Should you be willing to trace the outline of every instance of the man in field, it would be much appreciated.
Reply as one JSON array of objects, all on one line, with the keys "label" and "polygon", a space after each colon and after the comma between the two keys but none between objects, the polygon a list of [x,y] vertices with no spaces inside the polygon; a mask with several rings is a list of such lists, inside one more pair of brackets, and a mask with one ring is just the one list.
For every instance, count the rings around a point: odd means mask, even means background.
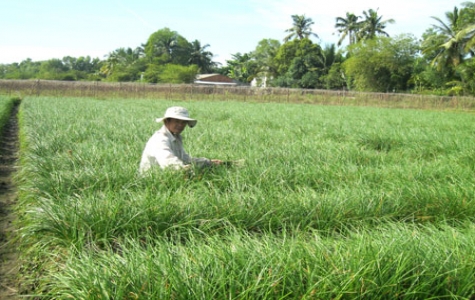
[{"label": "man in field", "polygon": [[183,107],[175,106],[167,109],[165,113],[164,117],[156,119],[157,122],[165,124],[157,131],[156,131],[148,141],[143,152],[139,169],[141,174],[153,167],[158,166],[163,169],[167,168],[180,169],[188,168],[193,164],[199,167],[206,167],[214,165],[219,165],[223,163],[220,159],[194,158],[187,154],[183,147],[181,134],[188,125],[191,129],[197,124],[197,120],[190,118],[188,110]]}]

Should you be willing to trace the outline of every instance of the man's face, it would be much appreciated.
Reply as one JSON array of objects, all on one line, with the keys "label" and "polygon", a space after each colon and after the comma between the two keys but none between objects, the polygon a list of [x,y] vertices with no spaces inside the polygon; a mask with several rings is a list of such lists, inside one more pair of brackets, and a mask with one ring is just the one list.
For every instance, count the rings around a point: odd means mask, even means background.
[{"label": "man's face", "polygon": [[169,118],[168,118],[165,123],[166,126],[171,133],[176,134],[181,134],[181,133],[185,128],[188,123],[187,121],[177,119]]}]

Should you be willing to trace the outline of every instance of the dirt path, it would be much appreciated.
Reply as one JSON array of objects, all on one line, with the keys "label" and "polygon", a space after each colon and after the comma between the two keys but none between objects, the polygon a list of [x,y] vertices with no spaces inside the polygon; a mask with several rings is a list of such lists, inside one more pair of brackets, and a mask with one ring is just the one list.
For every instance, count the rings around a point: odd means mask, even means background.
[{"label": "dirt path", "polygon": [[18,143],[18,124],[17,120],[18,102],[12,111],[9,121],[0,137],[0,299],[19,299],[18,293],[17,272],[18,274],[17,250],[12,241],[14,215],[13,208],[16,201],[16,191],[12,181],[12,175],[15,170],[15,163],[17,159]]}]

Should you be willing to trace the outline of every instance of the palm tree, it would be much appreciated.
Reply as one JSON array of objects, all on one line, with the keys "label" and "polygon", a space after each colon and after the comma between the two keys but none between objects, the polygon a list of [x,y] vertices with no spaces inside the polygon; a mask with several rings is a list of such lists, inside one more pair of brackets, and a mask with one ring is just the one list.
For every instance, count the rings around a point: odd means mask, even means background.
[{"label": "palm tree", "polygon": [[359,25],[358,20],[360,17],[353,14],[354,13],[350,13],[346,12],[346,18],[341,17],[337,17],[335,26],[338,30],[338,31],[341,35],[341,36],[337,44],[339,46],[340,46],[343,40],[348,36],[349,41],[349,45],[354,44],[356,41],[356,34],[359,28]]},{"label": "palm tree", "polygon": [[311,18],[306,18],[305,15],[292,15],[293,23],[293,27],[289,29],[285,30],[285,32],[290,32],[290,34],[285,37],[283,41],[286,42],[292,39],[292,38],[296,38],[300,39],[307,38],[312,35],[318,38],[318,34],[311,32],[311,27],[314,23]]},{"label": "palm tree", "polygon": [[255,50],[251,54],[256,63],[258,72],[257,77],[261,79],[268,78],[274,78],[277,73],[277,67],[274,61],[274,59],[281,45],[278,40],[270,39],[262,39],[258,44]]},{"label": "palm tree", "polygon": [[213,54],[205,49],[209,47],[209,44],[201,46],[201,44],[198,40],[194,40],[191,44],[191,49],[190,56],[188,62],[190,64],[194,64],[199,67],[199,71],[203,73],[207,73],[211,71],[213,67],[217,66],[217,63],[212,61]]},{"label": "palm tree", "polygon": [[435,57],[432,62],[433,65],[437,64],[439,68],[445,66],[452,66],[456,67],[463,62],[465,54],[466,45],[469,40],[467,37],[473,32],[470,26],[460,29],[458,24],[460,19],[458,8],[455,6],[453,12],[447,12],[446,15],[448,23],[443,22],[439,17],[431,17],[439,23],[432,26],[436,33],[424,41],[423,46],[423,53],[427,54],[435,51],[436,53]]},{"label": "palm tree", "polygon": [[111,75],[115,68],[119,65],[124,63],[126,54],[125,56],[126,51],[125,48],[119,48],[106,55],[107,58],[104,63],[101,69],[101,73],[107,76]]},{"label": "palm tree", "polygon": [[119,67],[125,68],[138,65],[137,64],[144,55],[143,48],[139,47],[134,49],[130,48],[125,48],[121,47],[111,52],[106,56],[107,58],[104,63],[101,69],[101,73],[107,76],[109,76]]},{"label": "palm tree", "polygon": [[177,32],[173,31],[168,28],[163,28],[151,34],[144,47],[144,51],[149,63],[158,59],[162,63],[168,63],[172,62],[175,53],[179,47],[179,41],[182,39]]},{"label": "palm tree", "polygon": [[364,20],[359,23],[359,28],[357,38],[358,40],[373,39],[376,35],[380,35],[389,36],[389,34],[384,30],[388,24],[393,24],[396,22],[392,19],[382,21],[382,16],[378,16],[378,10],[369,9],[368,11],[363,11]]},{"label": "palm tree", "polygon": [[157,41],[157,42],[154,46],[154,55],[156,56],[160,56],[164,55],[170,59],[171,61],[171,58],[173,50],[177,44],[177,34],[173,34],[173,35],[165,37],[162,39]]},{"label": "palm tree", "polygon": [[254,61],[250,53],[246,53],[242,54],[238,52],[238,53],[231,55],[232,59],[226,61],[229,68],[228,73],[229,77],[244,83],[248,83],[252,80],[255,73],[256,66]]},{"label": "palm tree", "polygon": [[458,32],[456,36],[455,35],[455,40],[465,41],[464,42],[464,50],[465,52],[470,54],[471,57],[475,56],[475,24],[470,24],[472,25],[468,25]]}]

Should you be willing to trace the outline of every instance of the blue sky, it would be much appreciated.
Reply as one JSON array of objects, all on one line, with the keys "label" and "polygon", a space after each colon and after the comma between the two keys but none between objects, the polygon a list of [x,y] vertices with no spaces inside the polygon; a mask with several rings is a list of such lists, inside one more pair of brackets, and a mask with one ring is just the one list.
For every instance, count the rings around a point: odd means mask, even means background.
[{"label": "blue sky", "polygon": [[355,1],[345,0],[241,0],[237,1],[227,0],[166,0],[68,0],[3,0],[0,4],[0,63],[20,62],[27,58],[37,61],[55,58],[89,56],[104,59],[107,54],[121,47],[135,48],[145,43],[150,35],[157,30],[167,27],[185,37],[188,41],[199,40],[202,45],[209,44],[208,50],[215,54],[214,60],[223,63],[237,52],[244,53],[254,50],[260,40],[270,38],[281,41],[286,35],[285,30],[292,26],[291,14],[304,15],[315,22],[311,29],[320,36],[320,40],[314,40],[322,45],[335,43],[339,40],[334,27],[336,17],[344,17],[348,11],[360,16],[364,10],[379,9],[378,13],[385,19],[393,18],[397,23],[388,25],[387,32],[393,35],[404,33],[411,33],[418,37],[435,22],[430,16],[436,16],[445,21],[445,12],[452,11],[455,6],[460,7],[464,1],[452,0],[402,0],[396,1],[362,0]]}]

